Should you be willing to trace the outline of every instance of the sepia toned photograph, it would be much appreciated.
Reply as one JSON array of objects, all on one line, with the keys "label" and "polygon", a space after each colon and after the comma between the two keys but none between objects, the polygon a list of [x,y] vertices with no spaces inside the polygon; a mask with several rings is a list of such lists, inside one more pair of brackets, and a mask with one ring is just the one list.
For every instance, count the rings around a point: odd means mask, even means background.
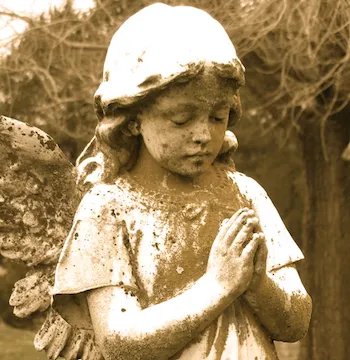
[{"label": "sepia toned photograph", "polygon": [[350,285],[350,1],[346,0],[168,0],[161,2],[146,0],[0,0],[0,360],[350,360]]}]

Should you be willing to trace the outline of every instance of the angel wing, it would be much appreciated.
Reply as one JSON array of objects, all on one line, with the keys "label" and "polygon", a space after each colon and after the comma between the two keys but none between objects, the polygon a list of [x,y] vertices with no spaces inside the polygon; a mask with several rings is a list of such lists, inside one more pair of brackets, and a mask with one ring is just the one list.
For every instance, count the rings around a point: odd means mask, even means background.
[{"label": "angel wing", "polygon": [[19,121],[1,116],[0,121],[0,254],[10,259],[23,262],[30,268],[25,278],[16,283],[10,299],[10,305],[14,306],[14,314],[19,317],[26,317],[37,311],[44,311],[50,308],[45,322],[35,339],[35,345],[38,350],[45,349],[49,358],[54,359],[63,354],[68,359],[82,358],[87,359],[101,359],[94,345],[92,333],[70,325],[51,307],[52,299],[50,292],[54,282],[54,275],[59,256],[68,233],[81,196],[75,184],[75,169],[62,152],[52,138],[39,129]]}]

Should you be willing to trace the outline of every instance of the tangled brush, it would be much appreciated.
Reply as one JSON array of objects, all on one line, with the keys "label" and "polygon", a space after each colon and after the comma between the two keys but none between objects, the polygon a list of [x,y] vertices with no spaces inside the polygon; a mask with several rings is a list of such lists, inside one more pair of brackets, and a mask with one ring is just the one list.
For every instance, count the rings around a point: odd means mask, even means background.
[{"label": "tangled brush", "polygon": [[242,60],[253,57],[253,62],[249,61],[249,70],[266,76],[269,83],[268,91],[263,94],[263,102],[265,108],[277,107],[281,109],[281,119],[290,120],[296,127],[305,112],[311,117],[321,120],[321,136],[323,137],[325,123],[330,116],[340,111],[348,104],[350,96],[350,0],[218,0],[214,1],[204,0],[192,0],[180,2],[176,0],[167,2],[173,4],[180,4],[196,6],[209,12],[224,25],[235,45]]}]

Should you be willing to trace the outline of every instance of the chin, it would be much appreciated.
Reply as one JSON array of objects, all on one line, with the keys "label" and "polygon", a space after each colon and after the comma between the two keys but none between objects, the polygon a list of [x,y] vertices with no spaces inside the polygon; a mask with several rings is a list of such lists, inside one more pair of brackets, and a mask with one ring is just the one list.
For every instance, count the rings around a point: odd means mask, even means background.
[{"label": "chin", "polygon": [[206,172],[210,167],[212,163],[201,161],[203,160],[199,160],[199,161],[184,163],[186,164],[180,164],[184,166],[176,166],[176,164],[172,164],[166,163],[161,164],[162,167],[175,174],[186,177],[194,178],[199,176]]},{"label": "chin", "polygon": [[191,168],[183,169],[179,169],[169,170],[172,171],[172,172],[182,176],[187,177],[194,178],[199,176],[203,174],[207,169],[208,171],[208,167],[200,166],[202,167]]}]

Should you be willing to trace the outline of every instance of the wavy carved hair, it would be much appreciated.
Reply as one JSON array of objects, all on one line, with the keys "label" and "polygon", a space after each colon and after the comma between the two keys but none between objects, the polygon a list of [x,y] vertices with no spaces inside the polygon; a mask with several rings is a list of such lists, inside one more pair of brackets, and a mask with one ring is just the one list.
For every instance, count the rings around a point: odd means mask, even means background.
[{"label": "wavy carved hair", "polygon": [[[155,84],[147,93],[143,93],[141,98],[138,93],[133,100],[129,101],[132,105],[125,107],[121,107],[117,103],[113,103],[103,108],[99,96],[95,97],[95,111],[99,121],[96,127],[95,135],[85,148],[77,160],[77,170],[78,174],[77,183],[81,190],[85,190],[97,183],[113,183],[118,175],[122,172],[130,169],[137,159],[141,135],[135,137],[130,130],[136,123],[137,115],[145,105],[150,105],[162,91],[170,87],[172,84],[188,82],[196,76],[200,76],[207,67],[203,64],[196,67],[196,73],[188,74],[180,74],[169,83],[165,84]],[[234,97],[233,105],[230,110],[228,128],[232,127],[241,118],[241,105],[238,90],[244,83],[244,70],[241,64],[237,62],[234,64],[212,64],[209,69],[218,77],[229,80],[236,91]],[[234,135],[231,133],[226,135],[222,150],[218,156],[218,160],[226,162],[231,162],[232,153],[236,150],[237,144]],[[232,144],[232,136],[234,140]]]}]

